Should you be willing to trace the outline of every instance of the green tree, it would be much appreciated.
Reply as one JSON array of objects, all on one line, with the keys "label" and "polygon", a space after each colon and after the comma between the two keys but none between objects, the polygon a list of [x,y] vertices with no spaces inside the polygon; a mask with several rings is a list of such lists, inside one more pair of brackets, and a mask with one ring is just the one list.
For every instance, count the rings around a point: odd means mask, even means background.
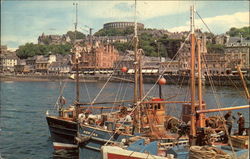
[{"label": "green tree", "polygon": [[142,33],[139,37],[139,47],[143,49],[146,56],[156,56],[158,55],[157,51],[156,42],[155,43],[156,38],[154,38],[152,34],[144,33]]},{"label": "green tree", "polygon": [[35,44],[31,43],[26,43],[25,45],[19,46],[19,49],[17,51],[17,56],[22,59],[29,57],[35,56],[37,53],[37,46],[36,48]]},{"label": "green tree", "polygon": [[115,42],[113,44],[116,49],[121,52],[125,52],[127,50],[132,50],[133,48],[131,44],[132,43],[126,42],[127,43]]},{"label": "green tree", "polygon": [[[75,31],[69,31],[65,34],[69,36],[69,37],[72,41],[75,40]],[[77,31],[76,34],[76,39],[83,39],[87,36],[81,32]]]},{"label": "green tree", "polygon": [[207,49],[208,53],[224,53],[225,47],[224,45],[218,44],[214,44],[208,43],[207,45]]},{"label": "green tree", "polygon": [[111,28],[105,29],[107,28],[103,29],[105,28],[99,30],[99,31],[94,34],[94,36],[124,36],[133,34],[134,30],[133,31],[133,27],[127,27],[125,28]]},{"label": "green tree", "polygon": [[231,36],[233,37],[237,36],[241,36],[241,35],[245,38],[250,39],[250,26],[246,27],[238,28],[233,27],[227,32],[226,33]]},{"label": "green tree", "polygon": [[180,47],[181,42],[184,40],[180,39],[169,39],[168,36],[164,36],[162,37],[157,41],[159,41],[161,46],[160,50],[161,52],[161,56],[166,57],[173,58],[175,57],[175,53],[176,54]]},{"label": "green tree", "polygon": [[72,45],[70,44],[51,45],[42,45],[30,43],[26,43],[25,45],[19,46],[19,49],[17,51],[17,56],[22,59],[26,59],[26,58],[35,56],[36,55],[44,55],[46,56],[50,54],[61,54],[66,55],[64,54],[69,54],[72,47]]}]

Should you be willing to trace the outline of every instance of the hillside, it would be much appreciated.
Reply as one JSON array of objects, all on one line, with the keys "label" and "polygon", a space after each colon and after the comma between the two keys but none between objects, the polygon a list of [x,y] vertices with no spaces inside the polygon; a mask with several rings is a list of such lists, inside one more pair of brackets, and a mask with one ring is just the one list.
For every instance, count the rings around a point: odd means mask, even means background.
[{"label": "hillside", "polygon": [[[159,56],[173,58],[180,46],[181,42],[183,42],[185,36],[180,34],[179,36],[169,36],[172,35],[177,35],[163,30],[159,30],[147,28],[148,29],[138,30],[139,38],[139,48],[143,48],[145,55],[150,56]],[[17,50],[17,54],[20,58],[24,58],[31,57],[37,55],[60,54],[66,54],[70,53],[70,49],[72,48],[72,44],[69,43],[57,45],[42,45],[30,43],[26,43],[25,45],[19,46],[19,49]],[[128,27],[124,29],[102,29],[96,32],[93,36],[122,36],[133,35],[134,31],[132,27]],[[240,36],[250,40],[250,27],[236,28],[234,27],[225,33],[231,37]],[[223,53],[225,45],[215,44],[214,40],[216,35],[209,33],[205,33],[207,37],[211,41],[207,45],[208,52],[219,52]],[[123,52],[127,50],[132,50],[133,48],[131,40],[130,42],[120,43],[122,42],[113,42],[114,46],[120,51]],[[76,39],[83,39],[86,37],[82,32],[77,32]],[[67,34],[71,40],[74,40],[74,32],[68,30]]]}]

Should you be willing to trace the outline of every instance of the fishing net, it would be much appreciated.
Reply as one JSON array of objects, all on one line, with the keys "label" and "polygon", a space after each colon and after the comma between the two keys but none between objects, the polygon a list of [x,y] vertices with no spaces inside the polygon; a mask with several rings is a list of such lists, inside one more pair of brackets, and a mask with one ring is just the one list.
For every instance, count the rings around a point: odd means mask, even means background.
[{"label": "fishing net", "polygon": [[190,149],[189,158],[192,159],[209,159],[207,158],[212,159],[231,159],[231,156],[229,155],[223,151],[219,149],[214,147],[204,146],[191,146]]}]

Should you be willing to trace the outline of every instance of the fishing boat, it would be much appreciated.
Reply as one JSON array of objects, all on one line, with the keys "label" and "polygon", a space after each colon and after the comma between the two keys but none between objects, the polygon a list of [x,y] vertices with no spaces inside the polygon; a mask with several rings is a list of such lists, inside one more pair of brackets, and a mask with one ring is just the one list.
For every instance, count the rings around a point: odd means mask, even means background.
[{"label": "fishing boat", "polygon": [[[92,122],[90,122],[83,120],[79,123],[78,134],[76,138],[79,145],[79,150],[80,158],[83,158],[87,156],[91,158],[101,158],[101,147],[104,145],[119,145],[127,142],[131,138],[137,136],[144,137],[148,137],[152,141],[158,141],[161,147],[167,147],[175,141],[179,134],[172,133],[167,129],[168,125],[177,125],[174,123],[181,123],[181,121],[171,116],[166,116],[166,104],[171,103],[190,103],[186,101],[167,101],[162,98],[161,89],[161,85],[165,84],[166,80],[161,76],[157,79],[156,86],[158,82],[159,88],[159,93],[153,97],[147,97],[147,94],[143,94],[143,86],[142,65],[141,67],[143,50],[138,48],[137,23],[135,19],[134,28],[134,39],[133,37],[134,45],[134,91],[132,105],[129,107],[123,107],[117,112],[110,112],[103,114],[94,115]],[[186,143],[189,141],[183,136],[181,140]],[[136,1],[135,3],[135,18],[136,16]]]},{"label": "fishing boat", "polygon": [[[191,55],[191,69],[190,74],[191,78],[191,102],[183,104],[182,111],[182,120],[185,124],[178,126],[179,130],[181,136],[185,134],[189,137],[189,141],[188,145],[184,145],[176,147],[173,145],[164,149],[161,154],[165,157],[168,155],[171,158],[206,158],[212,156],[216,158],[242,158],[244,159],[249,158],[248,141],[248,136],[242,136],[230,137],[229,143],[223,143],[224,139],[222,138],[226,135],[229,136],[226,127],[224,120],[211,120],[215,117],[206,117],[205,113],[224,111],[232,110],[243,109],[249,108],[249,105],[242,106],[238,106],[214,109],[207,109],[205,103],[202,99],[201,84],[202,83],[200,69],[201,69],[200,56],[200,40],[195,38],[194,25],[194,8],[195,7],[191,6],[191,23],[191,34],[190,39],[191,47],[190,51]],[[145,152],[140,150],[144,150],[144,147],[139,150],[129,148],[129,146],[119,145],[112,146],[108,146],[104,145],[102,148],[102,156],[104,159],[127,158],[145,158],[149,158],[156,154],[153,158],[161,157],[160,154],[152,153]],[[195,50],[197,50],[198,62],[198,102],[195,98]],[[159,143],[153,146],[159,152],[160,150]],[[173,127],[170,123],[169,128]]]},{"label": "fishing boat", "polygon": [[161,156],[158,151],[158,146],[157,141],[154,141],[146,144],[145,141],[145,139],[138,139],[138,140],[132,143],[127,146],[122,147],[120,146],[103,146],[101,152],[102,150],[102,158],[105,159],[123,158],[130,159],[130,158],[137,159],[146,159],[144,158],[153,159],[167,159],[167,157]]},{"label": "fishing boat", "polygon": [[[66,101],[66,99],[62,96],[63,90],[65,85],[61,86],[60,89],[60,94],[57,100],[55,105],[56,109],[56,113],[52,114],[51,115],[47,109],[46,115],[46,118],[49,129],[51,136],[52,143],[55,150],[62,149],[77,149],[77,144],[75,141],[75,136],[77,135],[77,131],[78,111],[80,111],[85,108],[80,108],[79,104],[78,106],[79,100],[79,79],[77,79],[76,84],[76,98],[74,103],[65,107]],[[76,8],[76,22],[74,23],[75,27],[75,38],[76,40],[77,26],[77,3],[75,4],[74,2],[74,4]],[[75,48],[75,51],[77,51],[77,48]]]},{"label": "fishing boat", "polygon": [[[243,147],[233,147],[236,145],[232,143],[230,135],[228,133],[224,120],[216,121],[211,121],[217,126],[212,127],[205,121],[209,121],[212,117],[206,117],[205,113],[226,111],[230,110],[234,110],[243,109],[249,108],[249,105],[229,107],[220,108],[216,109],[207,109],[205,103],[202,98],[202,92],[201,85],[202,87],[201,76],[201,57],[200,50],[201,40],[195,38],[194,23],[194,6],[191,6],[191,14],[190,18],[191,30],[191,39],[190,37],[191,45],[191,69],[190,74],[191,78],[191,103],[183,105],[182,119],[185,123],[190,122],[190,128],[186,131],[189,137],[189,148],[183,148],[180,152],[180,149],[175,149],[169,150],[167,153],[171,152],[169,151],[182,153],[187,152],[185,157],[194,158],[198,158],[200,157],[205,158],[209,156],[219,157],[226,158],[248,158],[249,150]],[[195,87],[195,58],[196,60],[195,52],[195,48],[197,51],[197,55],[198,63],[197,61],[198,69],[198,101],[196,100]],[[228,143],[223,143],[225,135],[230,137]],[[223,136],[219,135],[223,131]],[[246,135],[245,140],[246,141],[248,137]],[[179,153],[175,153],[175,156]]]}]

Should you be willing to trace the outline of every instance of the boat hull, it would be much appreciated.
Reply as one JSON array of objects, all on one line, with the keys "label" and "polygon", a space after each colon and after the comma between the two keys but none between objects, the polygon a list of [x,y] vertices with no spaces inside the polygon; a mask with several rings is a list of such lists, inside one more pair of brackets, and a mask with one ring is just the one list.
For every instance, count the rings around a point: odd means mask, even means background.
[{"label": "boat hull", "polygon": [[78,149],[77,144],[75,140],[75,138],[77,134],[77,123],[73,121],[65,119],[59,117],[51,116],[47,116],[46,118],[48,125],[50,131],[51,137],[53,144],[54,149],[58,150],[59,149]]},{"label": "boat hull", "polygon": [[118,143],[122,141],[122,139],[127,139],[131,137],[132,137],[132,135],[124,134],[114,134],[114,132],[89,126],[87,125],[81,125],[79,129],[80,137],[83,138],[87,138],[87,140],[80,144],[79,145],[79,154],[80,158],[86,158],[86,155],[90,156],[91,154],[91,157],[94,156],[93,158],[100,158],[101,156],[101,147],[107,143],[107,142],[112,143]]},{"label": "boat hull", "polygon": [[113,146],[103,146],[101,152],[102,150],[102,155],[103,159],[146,159],[144,158],[151,159],[168,159],[165,157],[153,155],[146,153],[132,151],[120,148],[121,147]]}]

